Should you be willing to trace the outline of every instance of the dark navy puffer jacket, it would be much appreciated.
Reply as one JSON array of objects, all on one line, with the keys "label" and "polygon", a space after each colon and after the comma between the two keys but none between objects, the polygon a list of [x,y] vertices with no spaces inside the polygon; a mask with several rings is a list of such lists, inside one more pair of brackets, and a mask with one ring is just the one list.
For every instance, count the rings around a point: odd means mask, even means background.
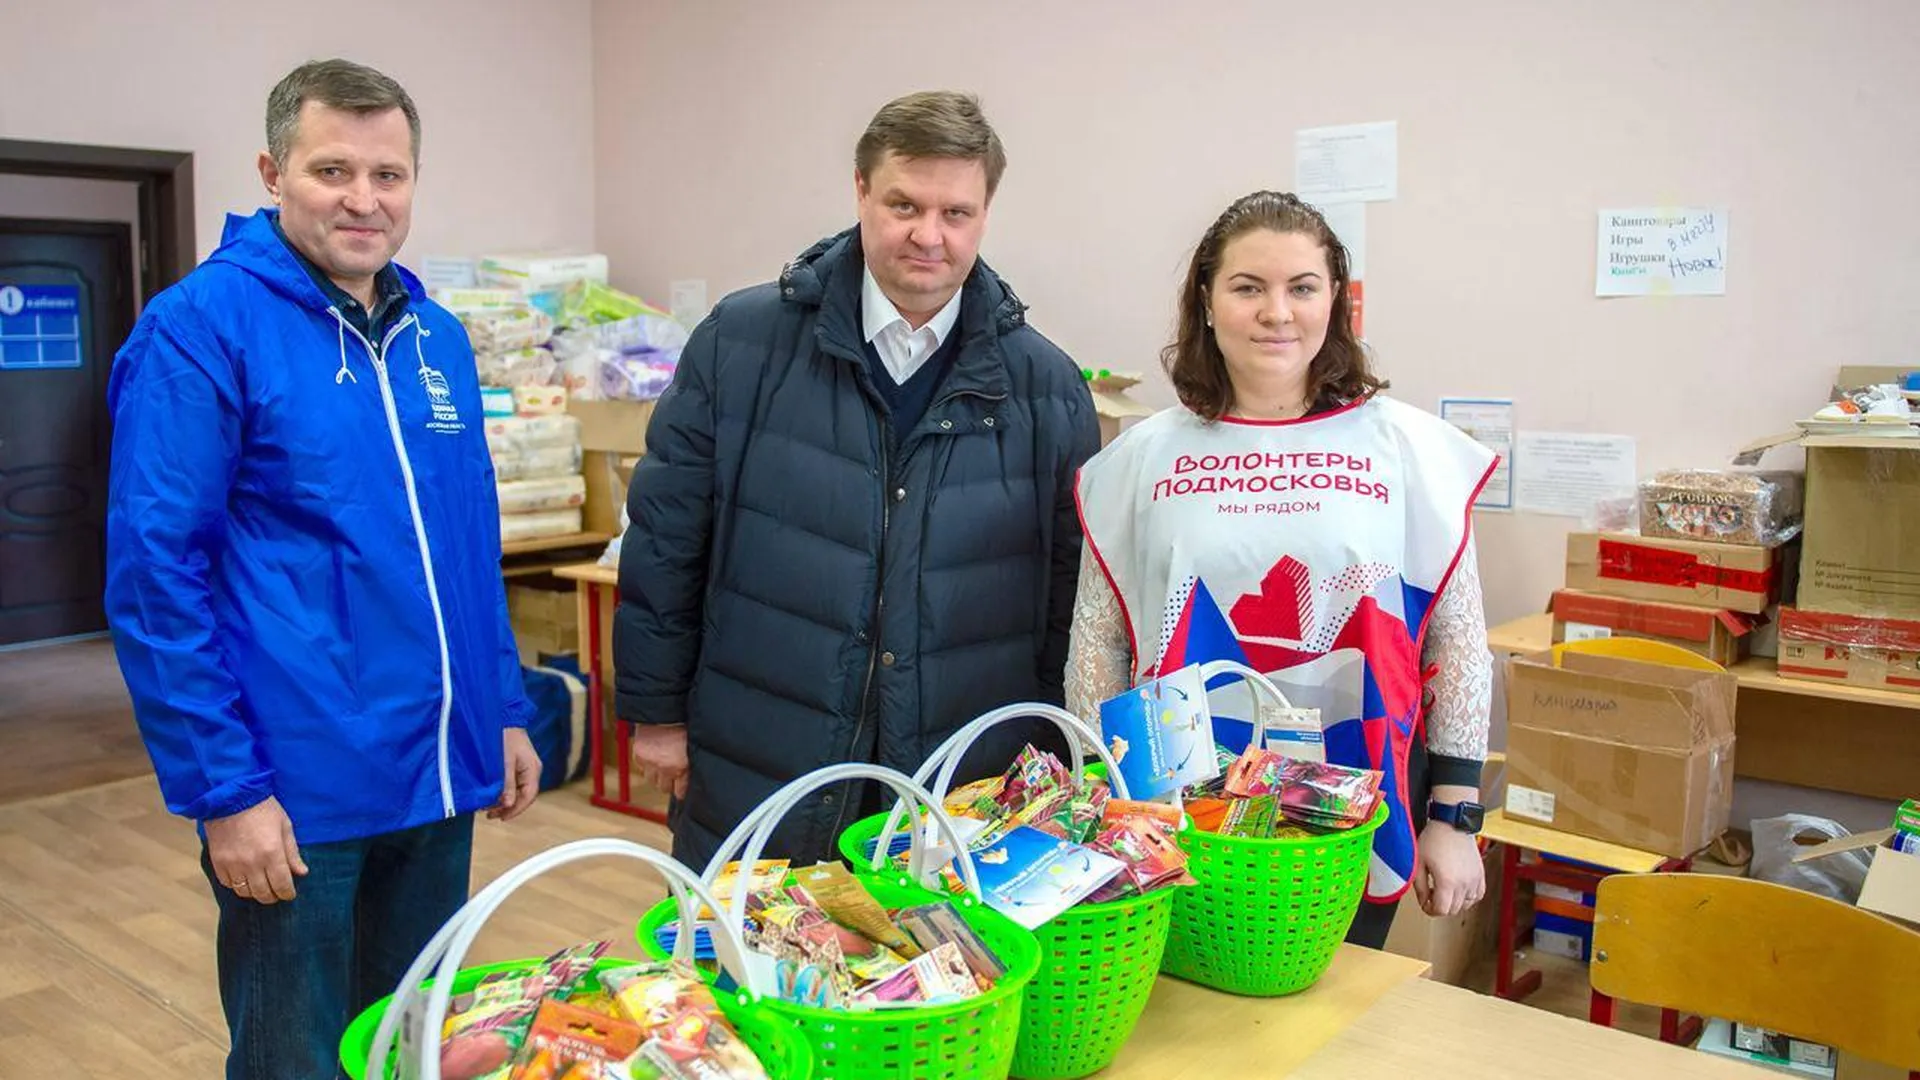
[{"label": "dark navy puffer jacket", "polygon": [[[1072,495],[1075,472],[1098,447],[1098,425],[1089,393],[1071,359],[1025,322],[1025,306],[985,263],[977,263],[962,291],[959,353],[923,418],[896,442],[863,354],[859,305],[863,265],[857,228],[820,242],[787,266],[778,281],[729,295],[694,332],[647,432],[647,452],[632,477],[614,634],[618,713],[631,723],[688,725],[691,774],[688,795],[673,808],[674,855],[698,870],[737,823],[782,783],[827,764],[866,759],[911,773],[945,737],[990,708],[1018,701],[1059,702],[1081,541]],[[834,838],[859,810],[845,789],[820,793],[789,815],[769,852],[802,859],[829,858]],[[1001,771],[1032,731],[1006,730],[976,750],[963,776]]]}]

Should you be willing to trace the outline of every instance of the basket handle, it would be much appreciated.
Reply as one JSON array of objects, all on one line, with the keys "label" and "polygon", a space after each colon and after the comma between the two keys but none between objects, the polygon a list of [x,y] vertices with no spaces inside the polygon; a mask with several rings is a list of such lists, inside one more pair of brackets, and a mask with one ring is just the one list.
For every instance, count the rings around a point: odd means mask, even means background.
[{"label": "basket handle", "polygon": [[[536,877],[566,864],[602,856],[624,856],[651,865],[665,877],[670,896],[678,905],[681,927],[675,958],[690,959],[696,902],[718,910],[707,885],[683,864],[658,851],[627,840],[597,837],[563,844],[521,862],[477,893],[440,929],[407,969],[383,1016],[370,1049],[366,1075],[371,1079],[385,1075],[386,1059],[399,1038],[399,1076],[421,1080],[440,1080],[439,1032],[443,1026],[456,977],[468,951],[487,920],[513,892]],[[747,968],[746,949],[736,926],[713,935],[714,946],[721,963],[740,981]],[[433,987],[424,993],[420,986],[433,968]]]},{"label": "basket handle", "polygon": [[1252,709],[1253,740],[1249,745],[1265,749],[1267,725],[1261,710],[1262,694],[1267,695],[1281,710],[1294,708],[1290,701],[1266,675],[1238,662],[1229,660],[1215,660],[1201,664],[1199,674],[1202,686],[1216,676],[1224,674],[1237,674],[1243,676],[1243,684],[1247,686]]},{"label": "basket handle", "polygon": [[[728,900],[729,918],[734,929],[744,925],[747,894],[743,878],[758,861],[779,822],[802,800],[822,787],[851,780],[876,780],[892,788],[904,801],[929,808],[930,820],[955,851],[967,852],[952,823],[936,801],[919,783],[896,770],[864,763],[844,763],[823,768],[793,780],[765,800],[734,830],[709,862],[704,879],[710,886],[737,851],[743,877]],[[916,829],[909,870],[914,881],[920,881],[925,859],[925,834]],[[971,856],[957,860],[967,892],[976,899],[982,894]],[[777,996],[770,986],[755,987],[762,995]],[[749,977],[762,975],[754,965],[748,966]]]},{"label": "basket handle", "polygon": [[[989,730],[1012,720],[1037,718],[1051,721],[1067,739],[1072,759],[1071,774],[1078,778],[1084,768],[1083,745],[1092,747],[1099,758],[1107,766],[1109,783],[1121,798],[1131,798],[1117,763],[1096,732],[1077,716],[1057,706],[1041,703],[1015,703],[982,714],[949,737],[932,753],[915,773],[914,780],[924,785],[933,777],[930,794],[944,803],[964,754]],[[876,841],[871,866],[876,872],[885,866],[885,856],[908,811],[904,801],[896,803]]]}]

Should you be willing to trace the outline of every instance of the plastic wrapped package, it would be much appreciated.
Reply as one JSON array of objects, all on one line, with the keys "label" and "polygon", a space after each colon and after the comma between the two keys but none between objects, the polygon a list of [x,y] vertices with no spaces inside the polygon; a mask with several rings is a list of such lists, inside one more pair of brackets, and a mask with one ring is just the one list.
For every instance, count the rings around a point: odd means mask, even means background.
[{"label": "plastic wrapped package", "polygon": [[1648,536],[1766,546],[1783,543],[1800,532],[1804,501],[1803,477],[1797,473],[1681,469],[1662,471],[1640,485],[1639,521],[1642,534]]},{"label": "plastic wrapped package", "polygon": [[513,391],[516,415],[527,417],[562,415],[566,414],[569,395],[566,387],[555,385],[515,387]]},{"label": "plastic wrapped package", "polygon": [[503,544],[568,535],[582,531],[582,510],[576,508],[520,514],[501,514],[500,519]]},{"label": "plastic wrapped package", "polygon": [[582,467],[582,453],[578,445],[521,449],[509,447],[493,449],[491,455],[497,482],[555,477],[580,474]]},{"label": "plastic wrapped package", "polygon": [[546,344],[551,336],[554,324],[551,318],[537,309],[521,307],[479,309],[460,312],[459,316],[467,330],[476,353],[502,353]]},{"label": "plastic wrapped package", "polygon": [[485,433],[490,448],[496,451],[509,448],[523,450],[578,446],[581,438],[579,420],[569,413],[535,416],[515,416],[490,418],[485,425]]},{"label": "plastic wrapped package", "polygon": [[477,287],[456,287],[435,290],[430,294],[434,300],[458,316],[477,311],[505,309],[524,306],[524,298],[518,290]]},{"label": "plastic wrapped package", "polygon": [[521,386],[553,384],[558,371],[558,365],[551,352],[543,347],[532,347],[503,352],[481,352],[476,354],[476,364],[481,384],[488,386],[512,388]]},{"label": "plastic wrapped package", "polygon": [[620,351],[625,351],[644,348],[677,351],[684,347],[688,339],[687,331],[676,321],[667,316],[647,313],[613,322],[586,326],[579,329],[594,344],[600,347]]},{"label": "plastic wrapped package", "polygon": [[602,361],[600,366],[598,388],[602,398],[614,400],[653,400],[659,398],[670,384],[677,366],[679,352],[645,349],[616,354]]},{"label": "plastic wrapped package", "polygon": [[551,339],[549,346],[559,365],[562,380],[572,400],[599,400],[601,396],[599,386],[599,371],[602,363],[618,356],[617,351],[605,349],[595,344],[591,336],[578,332],[560,331]]},{"label": "plastic wrapped package", "polygon": [[514,515],[581,507],[585,501],[585,477],[577,475],[496,482],[500,510],[501,515]]}]

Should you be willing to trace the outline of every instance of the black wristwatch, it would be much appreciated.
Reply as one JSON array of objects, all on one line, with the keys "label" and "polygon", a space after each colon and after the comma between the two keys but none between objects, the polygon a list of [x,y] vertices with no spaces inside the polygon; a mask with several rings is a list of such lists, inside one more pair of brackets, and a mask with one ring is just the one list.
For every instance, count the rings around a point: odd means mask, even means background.
[{"label": "black wristwatch", "polygon": [[1429,803],[1428,815],[1431,820],[1451,825],[1457,830],[1474,836],[1482,830],[1485,810],[1483,806],[1474,802],[1464,801],[1456,804]]}]

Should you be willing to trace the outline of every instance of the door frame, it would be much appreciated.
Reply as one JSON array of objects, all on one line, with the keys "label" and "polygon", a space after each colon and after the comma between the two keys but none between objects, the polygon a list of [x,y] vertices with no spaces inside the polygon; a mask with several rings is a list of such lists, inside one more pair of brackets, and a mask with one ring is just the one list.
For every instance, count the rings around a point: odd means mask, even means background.
[{"label": "door frame", "polygon": [[142,306],[165,288],[185,277],[196,264],[192,154],[183,152],[32,141],[0,138],[0,173],[134,182],[137,186],[138,215],[141,241],[135,258],[139,265]]}]

